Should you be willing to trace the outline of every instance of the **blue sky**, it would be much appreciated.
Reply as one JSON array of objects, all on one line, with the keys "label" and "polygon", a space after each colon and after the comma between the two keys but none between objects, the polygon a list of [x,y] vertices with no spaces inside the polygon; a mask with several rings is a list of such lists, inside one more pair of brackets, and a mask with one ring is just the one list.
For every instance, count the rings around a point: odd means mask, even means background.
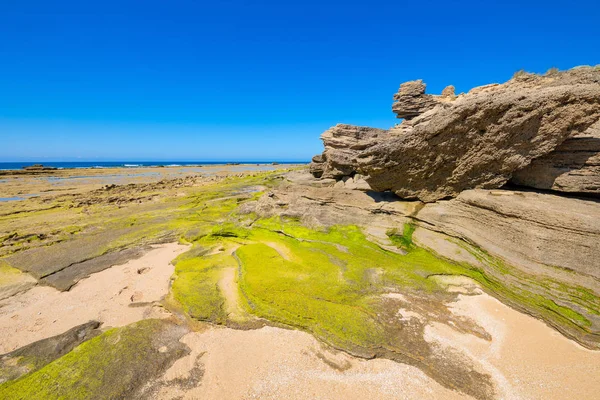
[{"label": "blue sky", "polygon": [[339,122],[387,128],[397,122],[391,112],[392,96],[402,81],[424,78],[430,93],[438,93],[450,83],[460,92],[485,83],[506,81],[519,69],[542,73],[553,66],[562,69],[588,64],[600,64],[600,4],[596,1],[378,1],[175,1],[0,1],[0,161],[47,160],[306,160],[323,149],[318,137],[322,131]]}]

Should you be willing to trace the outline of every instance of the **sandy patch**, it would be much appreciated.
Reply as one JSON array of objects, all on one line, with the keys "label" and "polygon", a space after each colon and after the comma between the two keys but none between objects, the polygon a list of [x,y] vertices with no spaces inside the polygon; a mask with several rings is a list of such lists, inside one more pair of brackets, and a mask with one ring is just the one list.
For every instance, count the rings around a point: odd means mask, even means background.
[{"label": "sandy patch", "polygon": [[485,293],[473,296],[459,295],[459,300],[449,307],[453,313],[471,318],[492,336],[492,341],[483,340],[471,335],[462,334],[445,325],[435,323],[425,328],[426,339],[444,347],[451,347],[470,357],[481,371],[490,374],[496,384],[498,397],[506,399],[585,399],[600,398],[600,352],[586,349],[565,337],[539,320],[514,310]]},{"label": "sandy patch", "polygon": [[212,328],[204,332],[187,334],[181,340],[193,350],[191,354],[177,361],[163,377],[164,383],[192,377],[194,369],[203,368],[203,377],[195,387],[183,389],[173,386],[162,387],[158,399],[171,399],[180,397],[184,399],[373,399],[387,398],[458,399],[465,397],[441,386],[416,368],[387,360],[363,360],[326,348],[311,335],[303,332],[269,327],[265,327],[257,330],[241,331],[223,328]]},{"label": "sandy patch", "polygon": [[35,341],[57,335],[90,320],[97,320],[104,323],[103,328],[122,326],[147,318],[159,318],[168,314],[163,309],[152,304],[168,294],[169,282],[175,268],[170,263],[176,256],[187,250],[186,246],[174,243],[156,246],[141,258],[102,271],[80,281],[67,292],[61,292],[51,287],[37,286],[27,291],[0,301],[0,353],[8,352]]},{"label": "sandy patch", "polygon": [[237,269],[232,267],[233,268],[224,268],[222,277],[218,283],[219,290],[225,299],[225,307],[229,318],[234,319],[243,319],[244,313],[240,305],[238,288],[236,278]]}]

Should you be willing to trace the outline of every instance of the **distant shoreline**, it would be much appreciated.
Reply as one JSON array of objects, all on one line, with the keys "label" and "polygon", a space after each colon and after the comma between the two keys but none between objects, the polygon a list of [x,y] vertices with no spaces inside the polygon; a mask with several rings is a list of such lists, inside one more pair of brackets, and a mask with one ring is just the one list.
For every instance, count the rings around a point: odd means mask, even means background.
[{"label": "distant shoreline", "polygon": [[94,162],[95,161],[72,162],[0,162],[0,171],[19,171],[31,166],[38,164],[48,167],[60,169],[94,169],[117,168],[132,168],[173,167],[196,167],[220,165],[269,165],[274,163],[282,165],[308,164],[308,161],[276,161],[243,161],[206,162],[196,161],[188,162],[166,161],[162,162],[156,161],[142,161],[138,162],[120,161]]}]

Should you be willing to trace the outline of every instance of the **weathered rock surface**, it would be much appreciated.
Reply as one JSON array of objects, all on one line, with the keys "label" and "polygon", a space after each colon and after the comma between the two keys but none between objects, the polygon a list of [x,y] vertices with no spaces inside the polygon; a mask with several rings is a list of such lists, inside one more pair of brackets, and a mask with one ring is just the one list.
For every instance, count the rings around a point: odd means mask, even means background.
[{"label": "weathered rock surface", "polygon": [[399,91],[393,96],[394,102],[392,108],[393,112],[397,114],[397,118],[411,119],[425,112],[434,108],[438,103],[435,96],[425,94],[426,86],[421,79],[415,81],[411,81],[401,84]]},{"label": "weathered rock surface", "polygon": [[119,265],[141,257],[151,248],[148,246],[141,246],[107,253],[91,259],[72,264],[67,267],[40,279],[40,283],[54,287],[60,291],[64,291],[68,290],[80,280],[89,276],[94,273],[99,272],[115,265]]},{"label": "weathered rock surface", "polygon": [[101,322],[95,321],[91,321],[75,327],[59,335],[35,342],[9,353],[0,356],[0,384],[7,381],[16,379],[23,375],[36,371],[47,364],[63,356],[80,344],[100,334],[99,326]]},{"label": "weathered rock surface", "polygon": [[325,152],[313,160],[311,171],[314,176],[338,179],[360,173],[370,188],[376,191],[394,191],[399,197],[429,202],[454,197],[464,190],[478,188],[490,189],[502,187],[514,176],[513,183],[538,188],[569,192],[600,194],[599,180],[600,140],[593,125],[600,124],[600,68],[583,67],[544,76],[522,73],[503,84],[494,84],[475,88],[468,93],[455,96],[453,87],[447,87],[440,96],[425,94],[425,85],[421,80],[404,83],[394,98],[393,111],[405,121],[388,131],[342,125],[338,125],[322,134]]},{"label": "weathered rock surface", "polygon": [[537,266],[542,265],[553,266],[559,271],[570,271],[600,279],[600,223],[600,205],[597,201],[568,198],[556,195],[531,192],[504,190],[476,190],[463,191],[456,199],[428,204],[417,214],[416,219],[426,223],[427,228],[443,232],[451,236],[463,238],[505,259],[513,264],[528,268],[533,273],[539,273]]},{"label": "weathered rock surface", "polygon": [[344,124],[339,124],[324,132],[321,136],[325,147],[323,154],[313,157],[310,167],[310,172],[316,177],[340,179],[345,176],[350,176],[354,174],[357,166],[356,157],[359,152],[365,149],[371,140],[383,137],[388,132],[385,130],[374,128],[353,126]]},{"label": "weathered rock surface", "polygon": [[[402,201],[391,193],[379,193],[370,191],[350,190],[342,180],[325,186],[323,180],[309,179],[307,173],[295,172],[287,175],[287,181],[257,201],[244,204],[241,212],[254,213],[263,217],[281,216],[295,218],[312,227],[353,224],[363,227],[368,239],[388,251],[394,251],[394,245],[389,240],[388,234],[410,224],[416,228],[412,237],[415,243],[457,263],[468,264],[482,274],[482,280],[489,282],[496,296],[520,310],[542,319],[562,332],[587,347],[597,349],[600,342],[600,319],[596,310],[600,309],[600,249],[597,245],[600,241],[600,202],[592,199],[585,200],[551,194],[501,189],[488,190],[478,189],[464,191],[455,199],[426,204],[419,201]],[[573,310],[581,316],[573,323],[551,311],[551,307]],[[547,299],[549,309],[539,306],[540,299]],[[538,305],[527,303],[533,297]]]},{"label": "weathered rock surface", "polygon": [[[586,329],[545,317],[546,321],[568,336],[591,348],[597,348],[600,341],[600,318],[597,313],[600,290],[600,228],[600,202],[593,200],[582,200],[551,194],[505,190],[476,190],[463,191],[457,198],[426,205],[414,217],[422,228],[441,233],[458,241],[484,251],[479,258],[484,263],[482,267],[490,279],[515,287],[514,293],[527,293],[551,299],[550,306],[566,307],[577,312],[586,322]],[[533,309],[525,310],[509,296],[503,300],[516,307],[537,316],[540,311]],[[424,244],[437,251],[440,247],[436,241]],[[488,254],[500,261],[487,262]],[[450,258],[457,259],[451,254],[444,254]]]},{"label": "weathered rock surface", "polygon": [[523,186],[565,192],[595,194],[600,194],[600,123],[597,123],[584,133],[570,137],[552,152],[535,160],[527,167],[513,174],[510,182]]},{"label": "weathered rock surface", "polygon": [[388,138],[358,154],[358,170],[366,176],[366,180],[373,189],[379,191],[392,190],[402,198],[417,198],[426,202],[457,196],[463,190],[474,188],[498,188],[505,184],[515,172],[528,166],[532,161],[553,151],[568,138],[581,134],[600,119],[600,71],[592,68],[574,70],[551,76],[527,76],[513,79],[506,83],[481,89],[459,97],[453,101],[439,104],[432,109],[400,125],[400,129],[392,130]]}]

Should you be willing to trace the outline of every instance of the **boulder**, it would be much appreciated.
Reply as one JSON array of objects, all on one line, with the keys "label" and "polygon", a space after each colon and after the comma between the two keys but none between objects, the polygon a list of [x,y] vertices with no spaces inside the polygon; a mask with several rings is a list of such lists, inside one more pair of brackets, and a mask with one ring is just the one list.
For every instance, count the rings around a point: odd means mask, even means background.
[{"label": "boulder", "polygon": [[443,90],[441,94],[441,98],[448,99],[453,99],[456,97],[455,92],[455,87],[452,85],[450,85],[443,89]]}]

